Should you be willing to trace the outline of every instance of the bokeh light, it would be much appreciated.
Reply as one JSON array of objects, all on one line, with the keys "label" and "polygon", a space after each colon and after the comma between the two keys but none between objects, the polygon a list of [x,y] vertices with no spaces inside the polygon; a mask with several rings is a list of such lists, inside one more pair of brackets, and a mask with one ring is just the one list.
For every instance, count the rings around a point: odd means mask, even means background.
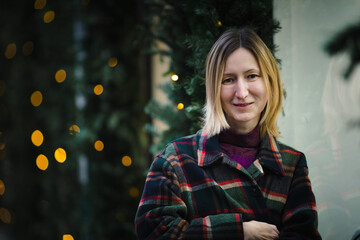
[{"label": "bokeh light", "polygon": [[44,171],[45,170],[48,168],[49,163],[48,159],[45,155],[41,154],[37,157],[36,162],[36,164],[39,169]]},{"label": "bokeh light", "polygon": [[34,4],[34,9],[39,10],[43,9],[46,5],[46,2],[48,1],[44,0],[36,0]]},{"label": "bokeh light", "polygon": [[0,208],[0,219],[3,223],[10,224],[11,222],[11,213],[5,208]]},{"label": "bokeh light", "polygon": [[69,234],[64,234],[63,236],[63,240],[74,240],[73,236]]},{"label": "bokeh light", "polygon": [[28,56],[33,52],[34,48],[34,43],[32,41],[29,41],[25,42],[22,48],[23,54],[26,56]]},{"label": "bokeh light", "polygon": [[97,95],[101,95],[103,92],[103,86],[100,84],[99,84],[95,86],[94,89],[94,93]]},{"label": "bokeh light", "polygon": [[36,130],[32,133],[31,138],[31,140],[34,145],[38,147],[42,145],[43,141],[43,135],[41,131],[40,130]]},{"label": "bokeh light", "polygon": [[111,67],[115,67],[118,63],[118,59],[114,57],[110,58],[108,61],[108,65]]},{"label": "bokeh light", "polygon": [[11,59],[15,57],[13,56],[15,56],[17,51],[17,47],[15,43],[12,43],[8,44],[8,45],[5,51],[5,56],[7,59]]},{"label": "bokeh light", "polygon": [[97,140],[94,144],[94,148],[98,151],[102,151],[104,148],[104,144],[101,140]]},{"label": "bokeh light", "polygon": [[129,190],[129,195],[134,198],[135,198],[139,197],[140,193],[139,189],[135,187],[131,187]]},{"label": "bokeh light", "polygon": [[63,148],[60,148],[56,149],[56,150],[54,154],[56,161],[59,161],[57,162],[62,163],[66,161],[66,152]]},{"label": "bokeh light", "polygon": [[219,27],[222,26],[222,22],[220,21],[218,21],[218,25]]},{"label": "bokeh light", "polygon": [[57,71],[55,75],[55,79],[58,83],[62,83],[66,78],[66,71],[63,69],[61,69]]},{"label": "bokeh light", "polygon": [[72,135],[80,133],[80,129],[77,125],[73,124],[75,125],[70,126],[69,130],[69,134]]},{"label": "bokeh light", "polygon": [[131,166],[132,162],[132,159],[128,156],[123,156],[121,161],[124,166],[127,167]]},{"label": "bokeh light", "polygon": [[43,100],[43,96],[41,92],[40,91],[36,91],[32,93],[30,100],[31,100],[31,104],[35,107],[36,107],[40,106]]},{"label": "bokeh light", "polygon": [[5,191],[5,186],[4,182],[0,179],[0,195],[4,195]]},{"label": "bokeh light", "polygon": [[183,103],[179,103],[177,106],[177,109],[182,110],[184,108],[184,104]]},{"label": "bokeh light", "polygon": [[48,11],[44,14],[44,18],[43,19],[45,23],[50,23],[54,20],[55,16],[55,12],[51,10],[49,11]]},{"label": "bokeh light", "polygon": [[174,81],[178,81],[179,78],[178,75],[174,74],[171,76],[171,79]]}]

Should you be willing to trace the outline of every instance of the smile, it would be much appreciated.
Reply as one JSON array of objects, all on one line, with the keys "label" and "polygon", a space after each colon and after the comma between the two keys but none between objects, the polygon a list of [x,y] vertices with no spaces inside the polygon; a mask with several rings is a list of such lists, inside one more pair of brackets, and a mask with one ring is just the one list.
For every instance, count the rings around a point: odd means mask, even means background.
[{"label": "smile", "polygon": [[253,103],[240,103],[238,104],[232,104],[236,107],[241,108],[245,108],[251,105]]}]

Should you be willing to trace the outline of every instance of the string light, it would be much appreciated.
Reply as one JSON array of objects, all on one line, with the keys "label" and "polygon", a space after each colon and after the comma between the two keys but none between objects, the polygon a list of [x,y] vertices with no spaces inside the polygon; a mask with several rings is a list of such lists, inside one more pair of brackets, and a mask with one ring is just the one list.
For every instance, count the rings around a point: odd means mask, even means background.
[{"label": "string light", "polygon": [[36,0],[34,4],[34,9],[39,10],[43,9],[46,5],[46,0]]},{"label": "string light", "polygon": [[184,104],[183,103],[179,103],[177,106],[177,109],[182,110],[184,108]]},{"label": "string light", "polygon": [[64,234],[63,236],[63,240],[74,240],[73,236],[69,234]]},{"label": "string light", "polygon": [[94,148],[98,151],[102,151],[104,148],[104,144],[101,140],[97,140],[94,144]]},{"label": "string light", "polygon": [[222,26],[222,23],[219,19],[218,24],[219,27]]},{"label": "string light", "polygon": [[54,156],[57,162],[62,163],[66,161],[66,152],[63,148],[59,148],[55,150]]},{"label": "string light", "polygon": [[131,166],[132,162],[132,159],[128,156],[123,156],[121,161],[124,166],[127,167]]},{"label": "string light", "polygon": [[108,65],[111,67],[115,67],[118,63],[118,59],[114,57],[110,58],[108,61]]},{"label": "string light", "polygon": [[131,187],[129,190],[129,195],[134,198],[135,198],[139,197],[140,193],[139,189],[135,187]]},{"label": "string light", "polygon": [[15,56],[17,51],[17,47],[15,43],[11,43],[9,44],[8,44],[6,49],[5,52],[5,56],[7,59],[11,59],[15,57],[13,56]]},{"label": "string light", "polygon": [[101,95],[103,92],[103,86],[100,84],[99,84],[95,86],[94,89],[94,93],[97,95]]},{"label": "string light", "polygon": [[22,48],[22,49],[24,56],[29,56],[33,51],[34,47],[34,43],[32,41],[29,41],[25,42]]},{"label": "string light", "polygon": [[171,78],[173,81],[178,81],[179,77],[177,76],[179,75],[173,74],[172,73]]},{"label": "string light", "polygon": [[55,12],[51,10],[49,11],[47,11],[44,15],[44,19],[43,17],[44,23],[50,23],[54,20],[55,16]]},{"label": "string light", "polygon": [[42,93],[40,91],[36,91],[32,93],[30,100],[31,100],[31,104],[35,107],[37,107],[42,103],[43,99]]},{"label": "string light", "polygon": [[45,155],[41,154],[37,157],[36,162],[36,164],[39,169],[45,171],[48,167],[49,163],[48,159]]},{"label": "string light", "polygon": [[73,124],[75,125],[70,126],[69,130],[69,134],[72,135],[77,134],[75,133],[80,133],[80,129],[77,125]]},{"label": "string light", "polygon": [[36,130],[32,133],[31,138],[31,140],[34,145],[38,147],[42,145],[43,141],[43,135],[41,131],[40,130]]},{"label": "string light", "polygon": [[0,220],[5,223],[8,224],[12,223],[11,222],[11,215],[9,211],[10,210],[8,210],[5,208],[0,208]]},{"label": "string light", "polygon": [[55,80],[59,83],[63,83],[61,82],[65,81],[66,77],[66,71],[64,69],[60,69],[56,72],[55,76]]},{"label": "string light", "polygon": [[0,179],[0,194],[1,196],[4,195],[5,191],[5,186],[4,182]]}]

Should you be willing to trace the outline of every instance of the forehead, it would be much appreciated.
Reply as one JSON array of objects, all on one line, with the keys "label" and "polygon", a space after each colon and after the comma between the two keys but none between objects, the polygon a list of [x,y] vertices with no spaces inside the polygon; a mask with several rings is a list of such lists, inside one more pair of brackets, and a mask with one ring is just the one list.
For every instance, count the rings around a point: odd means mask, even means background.
[{"label": "forehead", "polygon": [[245,48],[238,48],[229,55],[225,62],[225,72],[227,71],[242,70],[247,70],[252,69],[259,70],[259,66],[257,61],[253,53],[249,50]]}]

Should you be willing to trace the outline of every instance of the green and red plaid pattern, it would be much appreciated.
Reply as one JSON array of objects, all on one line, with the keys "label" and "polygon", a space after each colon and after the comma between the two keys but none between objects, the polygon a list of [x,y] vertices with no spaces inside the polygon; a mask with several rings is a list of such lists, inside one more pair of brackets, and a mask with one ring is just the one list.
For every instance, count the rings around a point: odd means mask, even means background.
[{"label": "green and red plaid pattern", "polygon": [[317,229],[317,215],[315,199],[308,176],[307,164],[304,154],[280,143],[270,135],[266,135],[261,143],[259,155],[253,164],[247,170],[226,155],[220,147],[217,136],[209,138],[201,130],[197,134],[179,139],[170,143],[156,158],[152,164],[147,177],[142,198],[139,205],[135,221],[138,239],[243,239],[243,233],[242,222],[254,220],[267,222],[276,225],[281,233],[279,239],[321,239]]}]

